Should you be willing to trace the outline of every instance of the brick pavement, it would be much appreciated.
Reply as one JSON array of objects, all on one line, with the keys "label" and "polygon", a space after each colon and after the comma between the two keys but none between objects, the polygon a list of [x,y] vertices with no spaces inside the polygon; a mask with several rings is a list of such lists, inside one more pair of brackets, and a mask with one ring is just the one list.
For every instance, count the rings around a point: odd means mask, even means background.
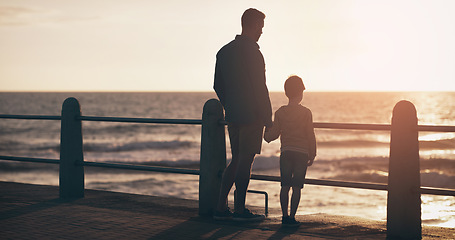
[{"label": "brick pavement", "polygon": [[[0,182],[0,239],[7,239],[256,239],[386,239],[385,222],[373,221],[349,217],[325,215],[321,214],[304,216],[298,216],[303,223],[298,229],[283,229],[278,218],[268,218],[265,222],[243,224],[227,221],[222,222],[198,216],[198,201],[189,200],[90,190],[86,190],[86,198],[69,201],[63,201],[58,198],[58,187],[13,183]],[[424,227],[423,235],[425,239],[440,238],[455,238],[455,230],[446,228]]]}]

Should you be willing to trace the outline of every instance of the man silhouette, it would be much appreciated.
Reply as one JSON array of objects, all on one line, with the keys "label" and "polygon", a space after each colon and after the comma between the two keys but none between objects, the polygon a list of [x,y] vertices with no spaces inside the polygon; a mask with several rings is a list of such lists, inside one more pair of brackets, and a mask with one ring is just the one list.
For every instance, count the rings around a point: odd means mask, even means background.
[{"label": "man silhouette", "polygon": [[[264,126],[272,127],[272,112],[269,94],[266,84],[264,59],[257,42],[262,34],[265,16],[262,12],[251,8],[244,12],[241,19],[242,29],[241,35],[237,35],[235,39],[220,49],[217,55],[214,83],[214,89],[220,101],[224,108],[227,122],[232,154],[232,160],[225,170],[223,174],[217,210],[214,214],[214,219],[223,220],[231,218],[238,221],[248,221],[263,220],[264,216],[251,213],[245,206],[246,195],[251,173],[251,169],[255,155],[260,153],[261,149]],[[234,183],[236,188],[235,207],[235,213],[231,212],[227,206],[227,198]]]}]

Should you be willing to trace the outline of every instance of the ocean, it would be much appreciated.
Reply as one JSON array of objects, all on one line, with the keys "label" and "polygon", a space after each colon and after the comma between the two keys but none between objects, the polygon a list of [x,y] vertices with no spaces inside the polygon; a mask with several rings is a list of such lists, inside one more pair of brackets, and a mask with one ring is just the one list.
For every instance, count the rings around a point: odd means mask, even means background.
[{"label": "ocean", "polygon": [[[83,122],[84,157],[86,161],[109,162],[189,168],[199,168],[201,126],[195,125],[146,124],[96,122]],[[217,97],[212,92],[195,92],[91,93],[42,93],[38,92],[24,93],[5,93],[0,93],[0,114],[19,114],[60,115],[62,102],[68,97],[76,97],[81,105],[82,114],[87,116],[131,117],[177,119],[201,119],[203,105],[208,99]],[[394,105],[404,99],[413,102],[417,110],[420,125],[455,125],[455,92],[305,92],[302,104],[310,108],[315,122],[390,124]],[[314,165],[308,169],[307,178],[342,180],[381,183],[387,183],[390,133],[385,131],[315,129],[318,151]],[[85,188],[142,194],[194,199],[198,199],[198,176],[86,167]],[[354,216],[377,220],[386,220],[387,192],[381,191],[306,185],[303,190],[298,215],[321,213]],[[0,119],[0,155],[59,159],[60,121]],[[419,137],[420,142],[421,186],[455,189],[455,133],[420,132]],[[18,182],[53,185],[58,185],[58,165],[0,161],[0,180]],[[422,219],[424,225],[455,227],[455,197],[445,196],[422,195]],[[264,141],[262,153],[257,156],[253,168],[253,173],[279,176],[279,140],[269,144]],[[269,195],[269,208],[279,208],[279,183],[252,180],[249,189],[267,191]],[[270,95],[274,111],[288,102],[282,92],[272,92]],[[264,206],[263,196],[248,193],[247,204]],[[227,159],[231,158],[229,142],[227,138]]]}]

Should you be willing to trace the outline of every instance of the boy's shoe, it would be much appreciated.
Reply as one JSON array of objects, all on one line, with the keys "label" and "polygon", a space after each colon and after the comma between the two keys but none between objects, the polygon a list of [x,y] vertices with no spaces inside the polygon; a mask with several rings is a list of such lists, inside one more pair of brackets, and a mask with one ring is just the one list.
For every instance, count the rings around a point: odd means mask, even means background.
[{"label": "boy's shoe", "polygon": [[233,215],[233,214],[228,207],[226,210],[222,212],[216,211],[215,212],[213,216],[213,219],[218,220],[228,220],[232,219]]},{"label": "boy's shoe", "polygon": [[301,223],[300,222],[295,220],[295,218],[291,218],[290,216],[285,216],[287,217],[282,217],[282,226],[287,227],[296,227],[300,226]]},{"label": "boy's shoe", "polygon": [[255,214],[253,213],[249,210],[245,208],[243,213],[234,213],[232,219],[235,221],[244,222],[257,221],[261,221],[265,219],[265,216],[263,215]]}]

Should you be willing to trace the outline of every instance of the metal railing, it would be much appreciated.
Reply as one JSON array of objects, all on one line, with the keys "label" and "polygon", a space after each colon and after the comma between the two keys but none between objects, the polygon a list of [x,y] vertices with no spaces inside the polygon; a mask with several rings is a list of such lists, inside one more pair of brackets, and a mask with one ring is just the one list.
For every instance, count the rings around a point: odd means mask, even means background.
[{"label": "metal railing", "polygon": [[[80,116],[76,119],[84,121],[111,122],[136,123],[167,124],[202,125],[202,120],[196,119],[166,119],[144,118],[98,117],[94,116]],[[199,170],[193,169],[176,168],[152,166],[134,165],[128,164],[110,163],[92,162],[84,161],[82,166],[110,168],[171,173],[196,175],[200,174]],[[305,184],[325,186],[353,188],[373,190],[378,190],[387,191],[387,184],[359,182],[332,180],[306,178]],[[314,128],[337,129],[364,130],[368,130],[391,131],[391,125],[385,124],[364,124],[342,123],[326,123],[314,122]],[[61,160],[55,159],[38,158],[7,156],[0,155],[0,160],[43,163],[55,164],[59,164]],[[61,116],[39,115],[14,115],[0,114],[0,119],[47,120],[61,120]],[[441,132],[455,132],[455,126],[418,125],[418,131]],[[421,193],[426,194],[448,196],[455,196],[455,190],[443,189],[428,187],[421,187]],[[252,174],[251,179],[256,180],[280,182],[280,176],[273,176],[256,174]],[[222,120],[218,123],[226,125],[226,121]]]},{"label": "metal railing", "polygon": [[[14,115],[0,114],[0,119],[49,120],[58,120],[62,123],[61,136],[60,160],[53,159],[7,156],[0,156],[0,160],[60,164],[60,198],[84,197],[84,177],[83,166],[148,171],[196,175],[200,175],[199,188],[199,209],[201,216],[213,211],[217,196],[213,197],[219,188],[222,172],[225,168],[226,162],[225,127],[226,123],[221,105],[217,100],[211,99],[205,105],[202,120],[196,119],[166,119],[81,116],[79,102],[73,98],[69,98],[63,103],[62,116],[30,115]],[[83,160],[81,121],[137,123],[168,124],[202,125],[201,150],[201,156],[200,169],[189,169],[112,163],[90,162]],[[418,141],[414,135],[420,131],[441,132],[455,132],[455,126],[418,125],[415,119],[415,125],[394,127],[393,119],[391,124],[363,124],[341,123],[314,123],[314,128],[338,129],[392,131],[392,141],[394,132],[400,137],[411,132],[411,141]],[[389,169],[389,184],[370,183],[319,179],[306,179],[305,184],[387,191],[391,194],[396,187],[391,184],[390,175],[391,169]],[[420,194],[427,194],[449,196],[455,196],[455,190],[426,187],[420,187],[420,180],[418,180],[418,189],[413,189],[411,194],[418,194],[420,201]],[[264,175],[252,174],[250,179],[266,181],[280,182],[280,177]],[[248,192],[264,194],[266,198],[266,211],[267,213],[268,195],[262,191],[251,190]],[[392,167],[392,147],[394,152],[400,152],[398,147],[394,147],[391,141],[391,152],[390,163]],[[417,152],[417,159],[411,159],[415,164],[419,165]],[[408,128],[408,132],[403,132],[402,128]],[[414,117],[411,115],[411,123]]]}]

